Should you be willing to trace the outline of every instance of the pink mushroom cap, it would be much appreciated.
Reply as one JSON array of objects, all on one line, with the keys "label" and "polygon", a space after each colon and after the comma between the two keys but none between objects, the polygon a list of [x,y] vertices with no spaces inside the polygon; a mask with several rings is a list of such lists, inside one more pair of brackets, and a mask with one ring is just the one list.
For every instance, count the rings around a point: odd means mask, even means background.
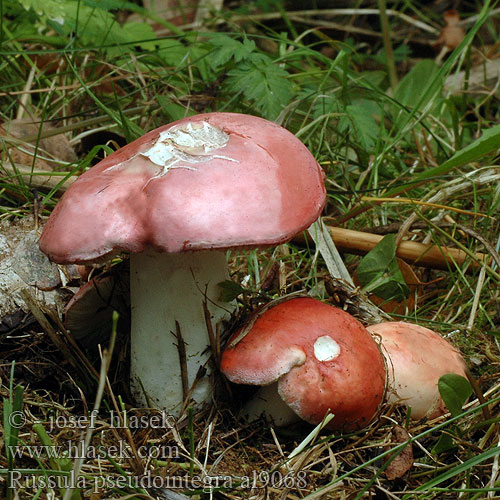
[{"label": "pink mushroom cap", "polygon": [[384,396],[386,379],[386,371],[382,354],[366,329],[353,317],[341,310],[311,298],[296,298],[277,305],[256,316],[249,326],[233,335],[222,357],[220,370],[234,383],[255,385],[268,385],[278,380],[278,391],[283,400],[304,420],[313,424],[320,423],[329,410],[335,416],[327,426],[331,429],[353,430],[367,425],[377,413]]},{"label": "pink mushroom cap", "polygon": [[424,418],[435,418],[447,412],[446,407],[440,395],[438,387],[439,378],[445,374],[452,373],[466,377],[466,364],[459,352],[446,340],[433,331],[421,326],[404,322],[386,322],[367,327],[371,334],[380,339],[383,351],[387,358],[388,380],[388,388],[387,395],[389,403],[396,403],[400,402],[411,407],[411,417],[416,420]]},{"label": "pink mushroom cap", "polygon": [[115,152],[83,174],[67,191],[54,209],[44,229],[39,246],[55,263],[91,262],[126,251],[138,253],[150,247],[159,252],[178,252],[211,249],[248,248],[278,244],[287,241],[310,225],[320,214],[326,199],[323,172],[308,149],[289,131],[271,122],[254,116],[231,113],[207,113],[183,119],[154,130]]}]

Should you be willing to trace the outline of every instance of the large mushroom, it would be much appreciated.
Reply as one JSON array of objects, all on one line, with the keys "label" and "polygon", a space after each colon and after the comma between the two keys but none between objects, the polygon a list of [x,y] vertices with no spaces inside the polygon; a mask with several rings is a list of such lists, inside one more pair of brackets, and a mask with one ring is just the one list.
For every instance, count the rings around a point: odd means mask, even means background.
[{"label": "large mushroom", "polygon": [[381,343],[383,352],[386,357],[388,373],[388,384],[387,399],[389,403],[402,403],[411,408],[411,418],[418,420],[424,418],[435,418],[447,412],[446,407],[439,393],[438,384],[440,377],[446,374],[451,373],[466,377],[466,364],[459,352],[447,341],[435,332],[419,325],[403,322],[386,322],[372,325],[367,328]]},{"label": "large mushroom", "polygon": [[281,425],[293,420],[281,398],[294,413],[307,422],[314,424],[320,423],[329,411],[335,416],[328,424],[329,429],[354,430],[367,425],[376,415],[384,397],[386,378],[385,364],[381,352],[367,330],[352,316],[341,310],[311,298],[294,298],[257,313],[247,325],[232,336],[222,356],[220,369],[233,383],[265,386],[262,392],[258,392],[247,408],[248,412],[255,416],[261,411]]},{"label": "large mushroom", "polygon": [[[157,407],[177,413],[187,392],[196,402],[206,401],[211,396],[208,338],[205,312],[209,310],[214,332],[217,325],[235,306],[219,302],[218,283],[228,279],[225,249],[265,247],[285,242],[317,220],[325,202],[324,174],[312,155],[294,135],[278,125],[254,116],[230,113],[209,113],[183,119],[152,131],[112,154],[85,173],[71,186],[56,206],[45,227],[40,242],[40,248],[56,263],[89,263],[103,261],[124,252],[130,252],[132,325],[131,350],[131,382],[134,395],[140,403],[150,401]],[[181,371],[184,356],[187,363],[187,374]]]}]

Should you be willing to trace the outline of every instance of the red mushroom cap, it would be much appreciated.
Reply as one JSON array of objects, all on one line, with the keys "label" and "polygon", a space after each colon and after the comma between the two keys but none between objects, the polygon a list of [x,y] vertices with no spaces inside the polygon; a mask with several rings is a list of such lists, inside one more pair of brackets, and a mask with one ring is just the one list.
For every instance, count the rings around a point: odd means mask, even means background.
[{"label": "red mushroom cap", "polygon": [[46,225],[39,246],[55,263],[90,262],[125,251],[140,252],[149,246],[160,252],[178,252],[207,249],[248,248],[282,243],[310,225],[319,215],[325,202],[324,174],[312,155],[294,135],[276,124],[254,116],[230,113],[209,113],[183,119],[152,131],[112,154],[85,173],[71,186],[56,206]]},{"label": "red mushroom cap", "polygon": [[411,407],[411,417],[417,420],[425,417],[434,418],[446,413],[446,408],[441,398],[438,387],[439,378],[443,375],[450,373],[466,376],[466,365],[461,355],[449,342],[433,331],[418,325],[402,322],[387,322],[379,324],[372,325],[367,328],[373,335],[380,338],[382,345],[382,349],[387,358],[388,380],[388,389],[387,393],[388,401],[392,403],[402,402]]},{"label": "red mushroom cap", "polygon": [[279,379],[278,390],[285,402],[303,419],[314,424],[320,423],[329,410],[336,416],[327,426],[332,429],[352,430],[363,427],[375,416],[384,396],[386,375],[383,357],[367,330],[353,317],[341,310],[311,298],[296,298],[275,306],[258,316],[245,335],[240,331],[232,337],[222,357],[220,369],[231,381],[244,384],[267,385]]}]

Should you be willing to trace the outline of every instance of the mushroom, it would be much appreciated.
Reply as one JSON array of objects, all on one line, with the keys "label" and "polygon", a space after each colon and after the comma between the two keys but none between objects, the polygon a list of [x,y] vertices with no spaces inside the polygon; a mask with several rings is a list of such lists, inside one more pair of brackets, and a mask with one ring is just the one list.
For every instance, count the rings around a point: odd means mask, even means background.
[{"label": "mushroom", "polygon": [[228,317],[236,305],[219,302],[219,283],[229,278],[225,251],[229,249],[248,249],[284,243],[317,219],[325,203],[324,174],[312,155],[298,139],[284,128],[258,117],[232,113],[209,113],[186,118],[154,130],[115,152],[86,172],[68,189],[51,214],[40,240],[40,247],[55,263],[92,263],[109,259],[123,252],[130,252],[132,325],[131,330],[131,378],[132,392],[139,403],[151,401],[154,406],[178,413],[188,393],[196,402],[207,401],[211,395],[209,356],[206,315],[210,316],[214,333],[218,323]]},{"label": "mushroom", "polygon": [[389,403],[403,403],[411,408],[411,417],[417,421],[425,417],[430,419],[440,416],[447,411],[438,389],[439,378],[445,374],[452,373],[466,377],[466,364],[459,352],[446,340],[433,331],[421,326],[404,322],[386,322],[369,326],[368,331],[377,338],[380,339],[388,370],[388,385],[387,398]]},{"label": "mushroom", "polygon": [[251,417],[256,417],[262,411],[277,424],[286,424],[292,420],[280,399],[298,416],[309,423],[318,424],[330,412],[335,416],[327,426],[331,429],[354,430],[367,425],[377,414],[384,397],[386,378],[386,372],[383,357],[376,343],[365,328],[352,316],[341,310],[311,298],[294,298],[257,313],[247,325],[232,336],[222,356],[220,368],[229,380],[234,383],[265,386],[262,392],[257,394],[246,408]]}]

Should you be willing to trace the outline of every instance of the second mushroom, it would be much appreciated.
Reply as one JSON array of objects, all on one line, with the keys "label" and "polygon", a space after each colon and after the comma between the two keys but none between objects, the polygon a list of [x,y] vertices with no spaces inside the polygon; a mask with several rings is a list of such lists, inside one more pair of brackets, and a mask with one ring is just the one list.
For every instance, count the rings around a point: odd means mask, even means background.
[{"label": "second mushroom", "polygon": [[247,326],[234,334],[222,356],[221,371],[234,383],[264,386],[246,408],[252,418],[264,413],[282,425],[292,421],[295,415],[310,423],[317,424],[330,412],[335,416],[328,425],[329,429],[352,430],[364,427],[376,416],[384,398],[386,379],[386,371],[383,357],[376,343],[365,328],[352,316],[341,310],[311,298],[295,298],[256,313]]}]

